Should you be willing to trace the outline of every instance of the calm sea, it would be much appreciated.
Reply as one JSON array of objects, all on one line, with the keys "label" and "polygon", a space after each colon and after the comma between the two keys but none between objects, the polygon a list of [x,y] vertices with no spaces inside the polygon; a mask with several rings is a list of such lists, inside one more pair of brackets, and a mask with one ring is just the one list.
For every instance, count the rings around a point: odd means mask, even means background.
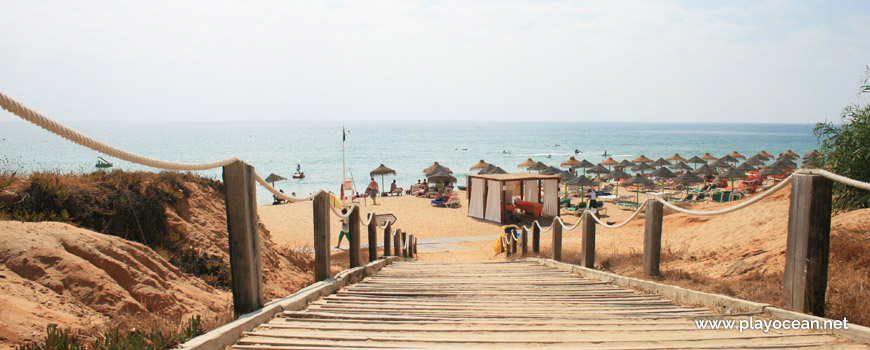
[{"label": "calm sea", "polygon": [[[424,122],[410,123],[373,121],[344,123],[349,133],[345,144],[348,175],[352,175],[358,188],[364,188],[369,180],[368,173],[382,163],[396,171],[398,175],[384,177],[386,187],[394,178],[404,189],[423,177],[422,169],[436,161],[452,169],[462,185],[470,167],[482,159],[511,172],[520,172],[516,165],[527,158],[557,166],[578,150],[577,158],[597,163],[604,159],[603,152],[617,160],[632,159],[642,154],[654,159],[678,153],[686,158],[708,152],[717,157],[736,151],[749,156],[764,150],[775,155],[790,149],[801,155],[819,147],[810,125],[795,124],[611,123],[566,123]],[[320,187],[337,193],[341,180],[342,158],[342,123],[261,122],[152,123],[106,122],[100,123],[74,123],[69,126],[87,135],[122,149],[159,159],[187,162],[204,162],[235,156],[246,160],[263,178],[273,173],[289,178],[299,163],[307,175],[306,179],[277,182],[276,187],[305,196]],[[0,168],[30,171],[92,172],[99,154],[49,133],[30,123],[0,121]],[[134,170],[153,170],[110,157],[115,169]],[[269,203],[272,195],[258,186],[258,202]],[[221,178],[221,169],[197,172],[208,177]]]}]

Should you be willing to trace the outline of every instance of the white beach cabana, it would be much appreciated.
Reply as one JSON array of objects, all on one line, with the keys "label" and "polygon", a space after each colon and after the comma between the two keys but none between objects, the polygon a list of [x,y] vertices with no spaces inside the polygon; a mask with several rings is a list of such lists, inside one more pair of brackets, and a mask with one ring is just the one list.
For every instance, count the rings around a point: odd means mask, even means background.
[{"label": "white beach cabana", "polygon": [[556,217],[559,212],[559,201],[558,192],[560,176],[556,175],[524,174],[493,174],[491,175],[467,175],[468,215],[473,217],[495,222],[506,223],[507,218],[504,214],[503,208],[513,206],[515,200],[537,203],[541,203],[539,194],[544,191],[541,216]]}]

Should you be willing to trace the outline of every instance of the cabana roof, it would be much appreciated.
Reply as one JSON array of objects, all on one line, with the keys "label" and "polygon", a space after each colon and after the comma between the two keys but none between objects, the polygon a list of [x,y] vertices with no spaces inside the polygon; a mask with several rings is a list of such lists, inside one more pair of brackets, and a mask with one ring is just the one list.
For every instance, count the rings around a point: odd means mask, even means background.
[{"label": "cabana roof", "polygon": [[467,175],[468,178],[481,178],[489,180],[502,181],[512,181],[535,180],[560,179],[561,177],[557,175],[526,174],[489,174],[485,175]]}]

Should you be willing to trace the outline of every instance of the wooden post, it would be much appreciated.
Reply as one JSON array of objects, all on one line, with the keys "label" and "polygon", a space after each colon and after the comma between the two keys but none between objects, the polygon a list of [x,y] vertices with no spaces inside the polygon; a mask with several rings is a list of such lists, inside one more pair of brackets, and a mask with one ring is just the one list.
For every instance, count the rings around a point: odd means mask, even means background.
[{"label": "wooden post", "polygon": [[387,222],[387,223],[384,230],[384,240],[383,238],[384,244],[383,242],[384,257],[393,255],[391,253],[391,243],[392,231],[391,222]]},{"label": "wooden post", "polygon": [[503,246],[504,245],[503,250],[504,248],[507,257],[511,256],[512,254],[511,245],[511,241],[509,238],[509,234],[505,233],[502,234],[505,239]]},{"label": "wooden post", "polygon": [[533,251],[536,255],[540,253],[540,229],[538,225],[533,225],[533,230],[532,245]]},{"label": "wooden post", "polygon": [[374,213],[371,213],[370,216],[371,219],[367,228],[368,234],[368,252],[370,262],[377,260],[377,224]]},{"label": "wooden post", "polygon": [[584,211],[584,221],[582,229],[581,258],[581,266],[589,268],[594,268],[595,254],[595,241],[596,229],[595,222],[590,211]]},{"label": "wooden post", "polygon": [[562,226],[558,222],[554,220],[552,224],[552,259],[556,261],[561,261],[562,254]]},{"label": "wooden post", "polygon": [[330,222],[329,218],[330,212],[329,206],[330,206],[329,194],[325,192],[320,192],[313,200],[314,249],[315,253],[315,282],[325,280],[330,277]]},{"label": "wooden post", "polygon": [[223,179],[225,186],[225,198],[233,296],[234,312],[236,317],[262,308],[265,303],[261,270],[258,216],[257,212],[256,193],[253,167],[243,162],[236,162],[223,167]]},{"label": "wooden post", "polygon": [[361,243],[360,240],[360,226],[359,215],[360,209],[358,206],[353,208],[348,218],[349,222],[349,262],[350,269],[361,265],[360,252]]},{"label": "wooden post", "polygon": [[507,234],[511,236],[511,242],[510,246],[511,254],[514,255],[517,253],[517,244],[516,235],[513,233],[511,233]]},{"label": "wooden post", "polygon": [[408,249],[408,257],[409,257],[413,258],[414,254],[413,249],[413,243],[415,238],[413,234],[412,234],[408,236],[409,243],[408,241],[408,246],[407,251]]},{"label": "wooden post", "polygon": [[528,236],[526,228],[522,228],[521,233],[522,250],[522,255],[525,256],[528,252]]},{"label": "wooden post", "polygon": [[413,254],[416,258],[418,252],[417,249],[417,237],[415,237],[413,241]]},{"label": "wooden post", "polygon": [[394,246],[393,253],[394,256],[401,256],[401,250],[402,244],[401,233],[399,229],[395,229],[393,233]]},{"label": "wooden post", "polygon": [[408,232],[404,231],[402,231],[402,257],[407,259],[408,255]]},{"label": "wooden post", "polygon": [[644,248],[643,255],[642,274],[646,276],[656,276],[660,275],[661,243],[663,211],[663,204],[653,199],[647,199],[645,225]]},{"label": "wooden post", "polygon": [[815,175],[795,174],[793,179],[789,212],[784,288],[785,305],[799,311],[824,317],[829,255],[833,181],[822,176]]}]

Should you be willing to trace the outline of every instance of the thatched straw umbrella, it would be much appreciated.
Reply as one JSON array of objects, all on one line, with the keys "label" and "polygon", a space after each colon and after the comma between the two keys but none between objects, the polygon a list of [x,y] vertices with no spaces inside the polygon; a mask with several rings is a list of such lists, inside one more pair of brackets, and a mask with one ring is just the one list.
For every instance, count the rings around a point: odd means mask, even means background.
[{"label": "thatched straw umbrella", "polygon": [[574,167],[577,168],[582,168],[583,170],[583,175],[586,175],[586,169],[589,168],[593,167],[596,165],[590,162],[585,159],[582,159],[579,164]]},{"label": "thatched straw umbrella", "polygon": [[824,156],[824,154],[815,149],[812,151],[807,153],[804,157],[805,157],[815,154],[813,155],[820,156]]},{"label": "thatched straw umbrella", "polygon": [[536,164],[537,163],[530,158],[527,159],[527,160],[520,163],[518,165],[519,168],[526,168],[530,171],[528,168]]},{"label": "thatched straw umbrella", "polygon": [[452,174],[452,171],[448,168],[442,165],[436,163],[434,165],[426,169],[424,169],[424,174],[428,177],[430,173],[444,171],[442,172],[447,172],[448,174]]},{"label": "thatched straw umbrella", "polygon": [[655,171],[655,172],[651,173],[651,176],[654,176],[662,178],[662,191],[664,191],[665,183],[666,181],[663,179],[670,178],[674,178],[678,176],[665,167],[662,167]]},{"label": "thatched straw umbrella", "polygon": [[617,184],[616,187],[616,194],[618,197],[618,192],[620,183],[619,183],[621,179],[626,179],[631,177],[633,176],[629,174],[620,169],[616,169],[616,170],[610,172],[606,174],[606,178],[615,179]]},{"label": "thatched straw umbrella", "polygon": [[482,158],[479,162],[471,167],[470,170],[481,169],[482,169],[486,168],[489,164],[490,163],[486,163]]},{"label": "thatched straw umbrella", "polygon": [[705,180],[697,175],[696,175],[689,171],[686,172],[679,176],[674,178],[674,182],[681,183],[685,184],[686,190],[687,196],[689,189],[688,185],[694,183],[701,183]]},{"label": "thatched straw umbrella", "polygon": [[699,158],[706,161],[704,162],[711,160],[716,160],[717,158],[713,156],[708,153],[705,153],[704,155]]},{"label": "thatched straw umbrella", "polygon": [[490,164],[485,168],[481,170],[478,174],[484,175],[489,174],[506,174],[508,173],[501,168],[492,164]]},{"label": "thatched straw umbrella", "polygon": [[394,175],[396,174],[395,170],[391,169],[387,167],[383,164],[380,164],[380,166],[370,172],[370,177],[373,177],[372,178],[376,175],[381,175],[382,179],[381,189],[384,189],[384,175],[386,175],[390,174]]},{"label": "thatched straw umbrella", "polygon": [[599,174],[605,174],[610,172],[610,170],[609,170],[602,165],[598,164],[593,167],[587,170],[587,172],[592,173],[598,174],[598,186],[600,190],[601,175]]},{"label": "thatched straw umbrella", "polygon": [[653,160],[648,158],[643,155],[642,155],[637,158],[633,160],[632,159],[632,163],[652,163],[655,161]]},{"label": "thatched straw umbrella", "polygon": [[270,174],[264,181],[272,184],[273,188],[275,186],[275,182],[287,180],[287,179],[283,177],[273,173],[270,173]]},{"label": "thatched straw umbrella", "polygon": [[725,155],[725,156],[718,158],[718,160],[727,163],[737,163],[739,162],[736,158],[729,155]]},{"label": "thatched straw umbrella", "polygon": [[680,161],[685,162],[688,160],[684,158],[677,153],[676,152],[673,156],[666,158],[666,160],[671,161]]},{"label": "thatched straw umbrella", "polygon": [[733,168],[721,174],[719,174],[719,178],[726,179],[730,179],[731,181],[731,185],[732,191],[734,188],[734,179],[742,179],[746,177],[746,174],[742,171],[735,169],[737,168]]},{"label": "thatched straw umbrella", "polygon": [[650,185],[655,183],[651,180],[641,176],[636,175],[622,182],[626,185],[633,185],[638,186],[636,198],[636,203],[639,203],[639,194],[640,190],[639,187],[643,185]]},{"label": "thatched straw umbrella", "polygon": [[617,169],[630,167],[634,165],[635,164],[628,160],[622,160],[622,161],[615,165],[613,167]]},{"label": "thatched straw umbrella", "polygon": [[760,176],[769,177],[780,176],[784,176],[788,174],[776,167],[770,167],[762,169],[759,173]]},{"label": "thatched straw umbrella", "polygon": [[795,153],[791,150],[790,149],[788,150],[784,153],[783,154],[795,157],[799,157],[799,155]]},{"label": "thatched straw umbrella", "polygon": [[771,166],[774,167],[778,167],[779,169],[788,170],[792,170],[797,168],[797,164],[789,159],[787,158],[783,158],[774,162]]},{"label": "thatched straw umbrella", "polygon": [[549,166],[539,161],[533,165],[529,167],[528,166],[528,170],[533,171],[531,170],[538,171],[542,171],[548,168]]},{"label": "thatched straw umbrella", "polygon": [[587,177],[581,175],[567,181],[565,185],[577,186],[582,190],[583,187],[591,187],[595,185],[595,182]]},{"label": "thatched straw umbrella", "polygon": [[601,162],[600,164],[607,166],[609,170],[611,166],[613,166],[618,164],[620,163],[611,158],[613,157],[608,157],[608,158]]},{"label": "thatched straw umbrella", "polygon": [[454,177],[448,172],[443,169],[438,169],[428,174],[427,173],[427,178],[430,183],[434,182],[455,183],[458,180]]},{"label": "thatched straw umbrella", "polygon": [[808,168],[815,167],[815,166],[814,162],[818,159],[822,157],[816,154],[817,153],[810,152],[803,158],[802,163],[802,168]]},{"label": "thatched straw umbrella", "polygon": [[747,172],[756,171],[757,169],[747,161],[740,164],[733,169],[735,169],[740,171]]},{"label": "thatched straw umbrella", "polygon": [[631,170],[636,172],[640,171],[642,176],[646,170],[655,170],[655,167],[647,163],[641,163],[631,168]]},{"label": "thatched straw umbrella", "polygon": [[729,168],[732,166],[729,164],[725,161],[721,159],[717,159],[709,164],[710,167],[719,168]]},{"label": "thatched straw umbrella", "polygon": [[660,168],[664,166],[668,166],[672,164],[672,163],[668,161],[663,158],[660,158],[655,161],[654,161],[653,165],[657,166]]},{"label": "thatched straw umbrella", "polygon": [[746,158],[745,156],[739,153],[736,150],[732,152],[729,156],[735,158],[741,158],[745,160]]},{"label": "thatched straw umbrella", "polygon": [[766,159],[766,158],[763,157],[759,155],[755,155],[748,158],[745,163],[746,163],[753,166],[763,166]]},{"label": "thatched straw umbrella", "polygon": [[766,152],[766,151],[763,150],[757,154],[760,156],[769,159],[774,158],[774,156],[773,155]]},{"label": "thatched straw umbrella", "polygon": [[573,156],[570,156],[569,159],[561,163],[560,166],[564,167],[566,166],[572,169],[577,165],[581,163],[580,161],[576,160],[577,159]]},{"label": "thatched straw umbrella", "polygon": [[685,163],[681,161],[676,161],[678,162],[668,167],[672,169],[673,169],[677,171],[688,171],[693,170],[693,168]]},{"label": "thatched straw umbrella", "polygon": [[694,156],[690,158],[685,162],[692,164],[695,164],[696,169],[697,168],[697,164],[706,164],[706,161],[702,159],[697,156]]},{"label": "thatched straw umbrella", "polygon": [[540,171],[540,174],[545,175],[555,175],[561,172],[563,170],[553,167],[554,166],[550,166]]}]

